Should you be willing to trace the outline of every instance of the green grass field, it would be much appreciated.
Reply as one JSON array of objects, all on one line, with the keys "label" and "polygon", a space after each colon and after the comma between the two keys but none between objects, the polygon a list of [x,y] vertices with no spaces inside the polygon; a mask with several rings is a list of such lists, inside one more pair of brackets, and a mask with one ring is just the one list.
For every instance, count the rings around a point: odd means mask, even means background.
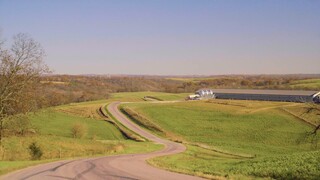
[{"label": "green grass field", "polygon": [[319,91],[320,87],[320,79],[307,79],[305,80],[297,80],[291,83],[290,82],[290,87],[294,88],[295,89],[318,89]]},{"label": "green grass field", "polygon": [[89,139],[94,138],[98,140],[125,140],[121,134],[118,129],[108,122],[91,118],[86,118],[55,111],[44,111],[40,113],[31,117],[32,122],[36,129],[39,129],[39,133],[42,135],[60,135],[58,136],[73,138],[70,130],[74,124],[79,123],[84,124],[87,129],[87,134],[84,138]]},{"label": "green grass field", "polygon": [[[304,133],[310,131],[312,127],[300,119],[293,116],[293,114],[311,122],[318,122],[314,118],[317,113],[305,115],[306,106],[303,104],[272,102],[219,100],[165,103],[167,102],[155,103],[146,102],[145,95],[164,101],[173,100],[183,100],[188,94],[180,94],[144,92],[136,93],[113,93],[110,99],[89,102],[77,103],[46,109],[34,115],[29,116],[36,134],[23,137],[6,137],[3,142],[4,149],[0,149],[2,161],[0,161],[0,175],[5,173],[28,166],[62,159],[155,151],[163,147],[149,142],[137,142],[126,139],[115,126],[103,120],[96,111],[100,106],[114,101],[133,102],[139,103],[124,104],[123,106],[130,109],[145,128],[160,136],[183,142],[187,145],[187,151],[177,155],[156,158],[148,161],[153,165],[172,170],[216,179],[227,178],[236,179],[261,178],[290,179],[313,179],[320,176],[319,163],[319,150],[307,143],[298,143]],[[31,142],[37,142],[45,153],[41,161],[30,161],[28,147]],[[85,137],[78,139],[72,137],[71,128],[76,123],[84,124],[87,130]]]},{"label": "green grass field", "polygon": [[[174,137],[188,144],[198,145],[196,146],[188,146],[188,151],[179,155],[153,159],[149,162],[154,165],[193,174],[201,174],[208,175],[212,177],[219,176],[230,176],[237,177],[246,176],[282,178],[286,176],[294,178],[317,177],[314,175],[320,175],[318,166],[320,162],[307,159],[299,158],[300,156],[311,157],[319,154],[319,149],[315,149],[312,145],[306,142],[302,142],[298,143],[305,133],[312,130],[311,126],[281,109],[285,107],[293,107],[302,104],[273,102],[247,101],[215,100],[211,101],[201,101],[172,103],[150,104],[144,103],[123,105],[144,117],[167,132],[163,134],[172,134],[168,138],[174,139]],[[300,169],[296,165],[300,163],[304,166]],[[287,168],[282,165],[287,163]],[[244,157],[255,157],[250,159]],[[273,160],[268,161],[269,157]]]},{"label": "green grass field", "polygon": [[[183,98],[185,95],[180,95],[165,93],[139,92],[141,93],[115,93],[112,98],[105,100],[70,104],[42,110],[38,113],[29,115],[32,126],[36,133],[22,137],[13,136],[4,138],[3,143],[3,148],[0,149],[0,174],[2,174],[18,169],[32,165],[61,159],[108,155],[149,152],[154,151],[163,147],[149,142],[138,142],[127,140],[115,126],[103,120],[96,112],[97,108],[107,103],[120,100],[131,101],[143,101],[143,97],[147,95],[162,98],[165,100],[170,99],[176,99]],[[35,142],[41,147],[43,154],[41,161],[30,161],[30,155],[27,147],[33,142]],[[79,123],[85,126],[87,132],[83,138],[79,139],[72,137],[71,129],[73,125]]]}]

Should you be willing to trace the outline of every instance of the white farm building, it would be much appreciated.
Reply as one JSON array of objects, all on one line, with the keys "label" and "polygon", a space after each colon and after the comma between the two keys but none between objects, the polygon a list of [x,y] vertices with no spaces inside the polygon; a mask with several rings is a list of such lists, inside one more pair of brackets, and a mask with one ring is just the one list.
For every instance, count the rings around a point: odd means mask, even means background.
[{"label": "white farm building", "polygon": [[320,92],[318,91],[311,91],[289,90],[263,90],[241,89],[201,89],[195,92],[195,94],[200,96],[200,98],[208,98],[227,99],[250,100],[276,101],[295,102],[311,102],[320,103]]}]

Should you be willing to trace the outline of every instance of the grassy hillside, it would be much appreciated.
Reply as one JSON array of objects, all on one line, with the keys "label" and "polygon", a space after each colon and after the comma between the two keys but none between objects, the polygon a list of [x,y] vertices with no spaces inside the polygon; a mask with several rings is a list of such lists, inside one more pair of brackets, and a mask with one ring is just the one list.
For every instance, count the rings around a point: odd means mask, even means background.
[{"label": "grassy hillside", "polygon": [[57,111],[44,111],[40,113],[31,117],[32,122],[36,129],[39,129],[39,133],[42,135],[58,135],[64,137],[73,138],[70,130],[74,124],[79,123],[84,124],[87,129],[87,133],[84,139],[89,139],[94,138],[98,140],[124,140],[124,138],[118,130],[113,125],[102,120],[96,120],[98,119],[80,117],[75,115],[71,115]]},{"label": "grassy hillside", "polygon": [[[302,104],[273,102],[245,101],[215,100],[212,101],[206,101],[152,104],[143,103],[137,104],[128,104],[124,105],[166,131],[170,134],[169,138],[177,138],[193,146],[188,146],[188,152],[178,155],[161,158],[157,158],[150,161],[155,165],[189,173],[195,173],[224,176],[235,176],[239,177],[239,175],[281,178],[286,173],[292,173],[293,178],[316,177],[315,174],[320,175],[319,169],[311,167],[316,166],[318,161],[310,161],[310,158],[303,159],[299,159],[299,153],[307,158],[319,154],[319,150],[316,149],[307,142],[297,143],[306,132],[312,130],[311,126],[281,109],[287,107],[294,107]],[[295,166],[300,163],[302,164],[301,169]],[[269,157],[274,160],[268,161]],[[287,167],[282,166],[287,163]],[[258,168],[252,168],[253,165]],[[270,168],[272,165],[274,169]]]},{"label": "grassy hillside", "polygon": [[[320,176],[319,164],[319,150],[307,143],[297,143],[305,132],[313,128],[303,121],[318,122],[314,118],[317,112],[305,115],[306,108],[305,104],[270,102],[221,100],[167,103],[166,102],[156,103],[147,102],[146,96],[151,97],[152,101],[183,100],[188,94],[180,94],[144,92],[136,93],[116,93],[111,95],[111,99],[70,104],[44,110],[34,115],[30,115],[31,122],[36,134],[30,134],[24,137],[6,137],[3,143],[4,148],[0,150],[2,161],[0,161],[0,174],[31,165],[51,161],[68,158],[143,152],[150,152],[162,147],[149,142],[136,142],[127,140],[115,126],[103,120],[97,113],[97,108],[113,101],[140,102],[122,105],[131,110],[130,114],[134,114],[133,118],[137,118],[139,124],[161,136],[186,143],[188,150],[184,153],[173,156],[161,157],[148,161],[156,166],[182,172],[199,175],[211,178],[221,178],[228,177],[240,179],[262,177],[301,179],[310,179]],[[35,141],[42,149],[44,153],[41,161],[30,161],[28,146]],[[71,129],[74,124],[81,124],[85,126],[87,132],[83,138],[72,138]]]},{"label": "grassy hillside", "polygon": [[[144,152],[148,152],[156,150],[162,147],[161,145],[156,145],[150,142],[137,142],[126,139],[119,130],[119,129],[112,124],[107,122],[97,113],[97,109],[103,105],[115,101],[144,101],[144,96],[150,96],[167,100],[171,100],[184,99],[185,94],[156,93],[150,92],[140,92],[136,93],[115,93],[109,99],[79,103],[74,103],[57,107],[45,109],[35,114],[30,114],[29,118],[31,122],[32,129],[35,133],[24,136],[12,136],[4,138],[3,143],[3,148],[0,148],[0,174],[28,166],[61,159],[89,156],[120,154]],[[42,160],[38,161],[30,161],[30,155],[27,147],[33,142],[36,142],[41,148],[43,152]],[[84,126],[86,130],[84,138],[73,138],[71,130],[75,124],[80,124]]]}]

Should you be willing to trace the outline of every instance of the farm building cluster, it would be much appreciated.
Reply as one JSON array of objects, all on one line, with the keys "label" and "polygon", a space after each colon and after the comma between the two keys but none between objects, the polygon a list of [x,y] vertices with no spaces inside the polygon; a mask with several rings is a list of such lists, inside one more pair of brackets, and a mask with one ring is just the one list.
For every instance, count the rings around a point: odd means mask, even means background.
[{"label": "farm building cluster", "polygon": [[295,102],[309,102],[320,103],[320,91],[311,91],[289,90],[259,90],[237,89],[200,89],[193,95],[189,95],[187,99],[191,100],[208,99],[224,99],[247,100],[251,100],[272,101]]}]

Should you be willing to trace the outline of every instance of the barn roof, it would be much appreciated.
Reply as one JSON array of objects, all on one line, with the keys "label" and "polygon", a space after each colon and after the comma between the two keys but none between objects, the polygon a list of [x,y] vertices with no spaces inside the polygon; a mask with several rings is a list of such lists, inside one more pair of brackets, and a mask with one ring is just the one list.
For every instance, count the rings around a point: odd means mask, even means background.
[{"label": "barn roof", "polygon": [[214,94],[215,93],[219,93],[232,94],[258,94],[277,95],[294,95],[307,96],[311,96],[315,94],[320,93],[319,91],[313,91],[295,90],[266,90],[248,89],[201,89],[197,91],[206,90],[212,90]]}]

